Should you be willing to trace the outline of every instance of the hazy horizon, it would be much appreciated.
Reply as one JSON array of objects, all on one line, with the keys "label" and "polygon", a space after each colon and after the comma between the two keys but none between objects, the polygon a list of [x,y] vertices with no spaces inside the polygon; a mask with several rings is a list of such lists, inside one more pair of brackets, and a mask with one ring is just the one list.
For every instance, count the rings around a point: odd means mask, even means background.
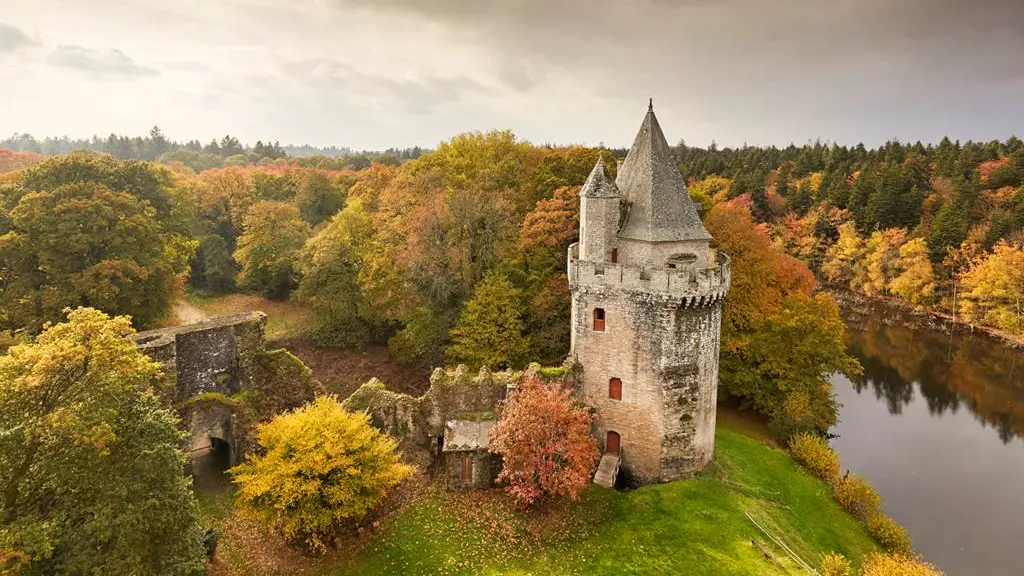
[{"label": "hazy horizon", "polygon": [[213,4],[190,0],[170,4],[149,0],[95,0],[87,5],[66,0],[1,0],[0,43],[0,136],[29,132],[37,137],[142,135],[157,124],[171,140],[208,140],[230,134],[249,144],[258,140],[375,150],[416,146],[431,147],[463,131],[506,129],[533,143],[629,146],[651,95],[668,139],[705,147],[714,139],[720,146],[801,144],[814,140],[875,146],[893,138],[934,143],[943,137],[987,141],[1021,134],[1024,85],[1024,4],[1010,0],[984,0],[968,5],[952,0],[908,0],[895,7],[882,0],[838,0],[825,6],[802,0],[762,3],[755,0],[644,0],[632,3],[524,0],[508,2],[307,0],[229,0]]}]

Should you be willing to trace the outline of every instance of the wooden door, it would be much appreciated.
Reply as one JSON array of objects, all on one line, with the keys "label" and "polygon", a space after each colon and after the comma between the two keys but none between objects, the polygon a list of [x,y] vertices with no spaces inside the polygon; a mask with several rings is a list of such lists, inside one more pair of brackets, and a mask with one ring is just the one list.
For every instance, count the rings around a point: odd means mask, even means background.
[{"label": "wooden door", "polygon": [[473,459],[472,455],[463,455],[461,459],[461,480],[464,482],[472,482],[473,478]]},{"label": "wooden door", "polygon": [[618,455],[620,449],[620,434],[614,431],[608,431],[606,438],[606,453]]}]

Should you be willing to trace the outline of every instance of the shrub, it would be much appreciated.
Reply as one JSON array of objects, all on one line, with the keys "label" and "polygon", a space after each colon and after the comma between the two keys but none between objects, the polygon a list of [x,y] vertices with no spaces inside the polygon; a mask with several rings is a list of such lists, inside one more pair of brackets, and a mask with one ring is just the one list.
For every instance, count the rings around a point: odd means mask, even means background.
[{"label": "shrub", "polygon": [[821,576],[852,576],[852,568],[848,559],[841,554],[835,553],[831,553],[824,556],[821,561],[820,572]]},{"label": "shrub", "polygon": [[830,483],[835,483],[838,478],[840,467],[840,461],[837,455],[823,438],[817,435],[806,433],[801,433],[790,439],[789,446],[790,451],[795,460],[808,470],[813,475]]},{"label": "shrub", "polygon": [[891,555],[875,553],[865,559],[862,569],[862,576],[943,576],[943,573],[934,566],[917,559],[901,555]]},{"label": "shrub", "polygon": [[911,541],[907,530],[891,518],[884,514],[878,513],[869,520],[867,526],[870,533],[887,552],[898,554],[908,555],[912,553]]},{"label": "shrub", "polygon": [[859,520],[865,521],[876,515],[880,504],[880,497],[867,480],[855,474],[852,474],[838,481],[834,487],[834,496],[841,507]]},{"label": "shrub", "polygon": [[301,408],[283,414],[258,428],[257,437],[261,452],[231,471],[239,488],[238,495],[240,502],[254,511],[265,520],[282,528],[286,539],[303,542],[312,552],[324,552],[327,540],[341,520],[360,518],[381,501],[390,489],[411,473],[412,468],[400,463],[395,450],[396,442],[370,426],[368,415],[348,413],[335,397],[324,396]]}]

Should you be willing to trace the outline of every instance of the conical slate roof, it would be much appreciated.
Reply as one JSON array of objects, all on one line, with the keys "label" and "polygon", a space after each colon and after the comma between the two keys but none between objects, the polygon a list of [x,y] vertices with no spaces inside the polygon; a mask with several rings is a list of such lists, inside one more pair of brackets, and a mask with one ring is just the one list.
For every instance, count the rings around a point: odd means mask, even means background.
[{"label": "conical slate roof", "polygon": [[619,198],[620,194],[616,184],[609,179],[606,175],[603,159],[599,157],[596,164],[593,169],[580,192],[581,197],[604,198]]},{"label": "conical slate roof", "polygon": [[620,238],[650,241],[709,240],[711,236],[704,227],[688,194],[685,182],[653,111],[654,106],[650,106],[629,152],[620,169],[615,183],[626,201],[631,203],[627,220],[619,233]]}]

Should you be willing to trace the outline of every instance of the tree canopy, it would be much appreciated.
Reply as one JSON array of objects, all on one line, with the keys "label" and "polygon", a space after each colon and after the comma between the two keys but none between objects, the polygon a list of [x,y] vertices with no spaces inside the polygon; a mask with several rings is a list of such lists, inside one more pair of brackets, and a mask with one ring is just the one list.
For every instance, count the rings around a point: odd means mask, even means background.
[{"label": "tree canopy", "polygon": [[94,309],[81,308],[69,313],[67,320],[47,328],[34,343],[12,346],[0,361],[0,518],[0,568],[7,574],[84,574],[88,573],[149,574],[192,576],[201,570],[205,561],[189,478],[181,473],[186,460],[180,449],[183,438],[176,416],[163,406],[156,393],[161,367],[144,356],[127,337],[133,331],[128,317],[111,318]]},{"label": "tree canopy", "polygon": [[372,428],[367,414],[348,413],[335,397],[321,396],[308,405],[280,415],[259,427],[256,434],[259,450],[241,465],[232,470],[241,502],[255,511],[270,524],[280,526],[287,539],[301,542],[314,552],[323,552],[332,533],[343,520],[360,518],[376,505],[404,478],[412,473],[412,468],[401,463],[395,451],[396,441]]}]

